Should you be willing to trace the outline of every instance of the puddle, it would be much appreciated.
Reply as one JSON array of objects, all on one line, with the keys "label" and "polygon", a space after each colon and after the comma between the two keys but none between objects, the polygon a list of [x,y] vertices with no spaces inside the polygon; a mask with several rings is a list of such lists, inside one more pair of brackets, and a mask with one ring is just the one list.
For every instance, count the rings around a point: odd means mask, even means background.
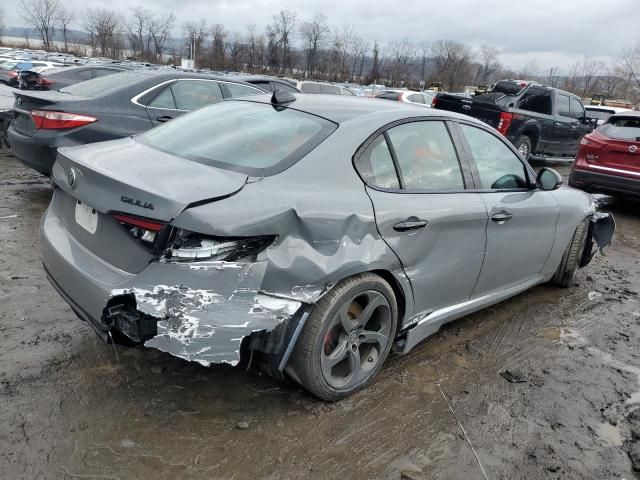
[{"label": "puddle", "polygon": [[598,426],[597,431],[598,436],[603,439],[615,446],[619,447],[623,445],[623,439],[617,426],[612,425],[608,423],[603,423]]}]

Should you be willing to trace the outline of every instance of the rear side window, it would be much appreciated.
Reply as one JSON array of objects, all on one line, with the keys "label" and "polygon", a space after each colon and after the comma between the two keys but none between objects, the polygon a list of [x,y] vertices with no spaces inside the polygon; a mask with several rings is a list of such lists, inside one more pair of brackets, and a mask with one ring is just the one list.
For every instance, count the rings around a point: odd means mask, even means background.
[{"label": "rear side window", "polygon": [[176,109],[175,101],[170,88],[165,88],[161,93],[150,102],[148,106],[150,107],[166,109]]},{"label": "rear side window", "polygon": [[223,98],[219,82],[202,80],[180,80],[171,86],[171,91],[175,100],[175,105],[177,109],[190,111],[215,102]]},{"label": "rear side window", "polygon": [[407,97],[407,99],[411,102],[423,104],[424,102],[423,96],[419,94],[412,94]]},{"label": "rear side window", "polygon": [[558,94],[556,98],[557,98],[557,110],[559,115],[567,117],[571,117],[570,107],[570,103],[568,95]]},{"label": "rear side window", "polygon": [[635,117],[614,117],[609,119],[609,121],[600,127],[600,132],[610,138],[630,141],[635,142],[640,142],[640,116]]},{"label": "rear side window", "polygon": [[245,173],[254,176],[273,175],[287,168],[310,152],[338,127],[333,122],[302,112],[287,108],[278,111],[269,104],[245,101],[224,101],[180,117],[134,138],[139,141],[162,151],[193,161],[207,165]]},{"label": "rear side window", "polygon": [[459,190],[465,188],[464,182],[458,158],[450,136],[444,122],[438,121],[421,121],[403,124],[392,128],[388,131],[389,138],[395,153],[400,171],[400,176],[406,189],[419,190]]},{"label": "rear side window", "polygon": [[321,84],[320,87],[320,93],[325,94],[341,95],[341,88],[333,85],[329,85]]},{"label": "rear side window", "polygon": [[377,187],[395,189],[399,189],[400,186],[397,174],[389,148],[384,135],[380,135],[371,143],[370,143],[358,158],[355,165],[359,173],[367,185]]},{"label": "rear side window", "polygon": [[302,83],[300,88],[301,92],[309,94],[317,94],[321,93],[320,86],[319,84],[306,82]]},{"label": "rear side window", "polygon": [[384,92],[376,96],[376,98],[391,100],[399,100],[401,94],[397,92]]},{"label": "rear side window", "polygon": [[243,85],[232,83],[226,83],[226,87],[228,88],[231,97],[239,97],[264,93],[264,92],[260,91],[259,89]]},{"label": "rear side window", "polygon": [[480,189],[493,189],[498,190],[528,188],[526,168],[516,155],[496,136],[484,130],[464,124],[459,124],[468,143],[480,177]]},{"label": "rear side window", "polygon": [[250,82],[254,85],[266,91],[274,91],[274,89],[271,82],[267,81],[258,81],[254,82]]},{"label": "rear side window", "polygon": [[277,82],[272,82],[272,85],[271,90],[276,90],[287,91],[293,93],[299,93],[297,89],[285,83]]},{"label": "rear side window", "polygon": [[520,109],[543,114],[552,115],[551,100],[551,92],[546,90],[537,88],[531,88],[523,95],[518,104],[518,108]]}]

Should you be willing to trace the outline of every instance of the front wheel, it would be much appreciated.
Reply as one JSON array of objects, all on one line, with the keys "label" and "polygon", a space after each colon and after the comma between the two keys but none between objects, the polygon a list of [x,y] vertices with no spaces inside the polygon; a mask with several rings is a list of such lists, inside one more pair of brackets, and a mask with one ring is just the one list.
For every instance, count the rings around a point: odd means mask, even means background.
[{"label": "front wheel", "polygon": [[562,259],[558,268],[552,279],[552,284],[565,288],[571,286],[574,282],[577,270],[583,253],[586,240],[589,220],[587,219],[582,222],[576,229],[572,238],[563,255]]},{"label": "front wheel", "polygon": [[366,273],[343,280],[321,298],[312,311],[292,355],[291,366],[303,387],[322,400],[333,401],[349,396],[369,384],[380,369],[391,348],[396,330],[398,318],[397,305],[394,292],[387,282],[377,275]]}]

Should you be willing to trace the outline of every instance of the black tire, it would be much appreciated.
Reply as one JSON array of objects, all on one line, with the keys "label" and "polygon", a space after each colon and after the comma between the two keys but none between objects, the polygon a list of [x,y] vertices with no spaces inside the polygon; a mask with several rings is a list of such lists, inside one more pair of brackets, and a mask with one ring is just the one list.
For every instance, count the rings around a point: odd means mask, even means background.
[{"label": "black tire", "polygon": [[553,284],[560,287],[566,288],[574,284],[575,277],[584,249],[588,227],[588,220],[585,220],[577,227],[571,240],[564,253],[562,259],[558,268],[552,279]]},{"label": "black tire", "polygon": [[532,153],[532,141],[530,137],[526,135],[520,135],[516,140],[514,144],[515,147],[528,162],[530,158]]},{"label": "black tire", "polygon": [[[292,355],[290,365],[295,374],[294,378],[308,391],[321,399],[328,401],[337,401],[352,394],[368,385],[378,372],[389,353],[396,333],[398,317],[397,303],[392,289],[387,282],[377,275],[370,273],[365,273],[351,277],[340,282],[330,291],[323,296],[313,309],[297,342]],[[344,327],[345,322],[358,326],[347,333]],[[344,378],[339,373],[334,377],[334,369],[345,371]],[[353,364],[357,365],[357,373],[347,374],[350,368],[356,368]],[[342,322],[340,312],[347,312],[345,316],[346,320]],[[352,310],[360,308],[360,315],[355,315]],[[326,366],[341,358],[331,367]],[[386,344],[379,343],[386,338]],[[343,380],[345,385],[338,385]],[[360,321],[364,322],[360,328]]]}]

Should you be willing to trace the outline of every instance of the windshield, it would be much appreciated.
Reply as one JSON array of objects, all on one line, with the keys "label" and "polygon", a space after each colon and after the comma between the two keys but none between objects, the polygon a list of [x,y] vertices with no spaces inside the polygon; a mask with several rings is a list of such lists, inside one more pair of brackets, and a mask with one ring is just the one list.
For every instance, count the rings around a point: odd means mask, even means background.
[{"label": "windshield", "polygon": [[224,101],[185,115],[136,137],[137,140],[150,146],[195,162],[257,176],[273,175],[287,168],[306,155],[334,131],[338,125],[319,117],[288,108],[275,108],[269,104],[239,101]]},{"label": "windshield", "polygon": [[600,132],[610,138],[631,141],[640,141],[640,114],[639,116],[621,117],[614,117],[609,119],[609,121],[600,127]]}]

